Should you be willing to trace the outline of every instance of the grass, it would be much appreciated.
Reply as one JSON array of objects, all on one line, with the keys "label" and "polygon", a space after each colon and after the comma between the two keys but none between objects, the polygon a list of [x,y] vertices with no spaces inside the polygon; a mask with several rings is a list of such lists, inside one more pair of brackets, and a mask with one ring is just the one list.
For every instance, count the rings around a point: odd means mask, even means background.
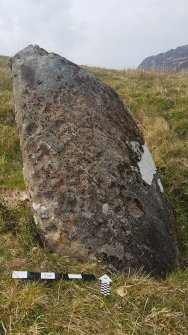
[{"label": "grass", "polygon": [[[188,271],[180,269],[173,273],[163,281],[157,281],[141,273],[131,277],[127,275],[111,275],[113,282],[110,298],[101,298],[99,282],[89,283],[64,281],[38,282],[11,279],[12,270],[51,271],[75,273],[86,272],[95,274],[97,278],[105,272],[100,263],[82,263],[67,257],[61,257],[49,252],[46,248],[41,246],[40,239],[36,231],[31,211],[27,202],[21,200],[24,193],[24,183],[22,173],[22,161],[19,146],[18,132],[15,124],[12,100],[12,91],[10,73],[6,66],[7,58],[0,58],[0,212],[0,335],[47,335],[88,335],[92,334],[109,335],[186,335],[188,327],[188,302],[187,298],[188,290]],[[187,179],[188,175],[187,118],[188,88],[188,74],[184,73],[177,75],[170,73],[150,73],[138,71],[119,71],[89,68],[91,72],[95,73],[98,77],[116,90],[133,115],[144,134],[159,170],[167,195],[174,207],[177,214],[179,238],[181,242],[182,263],[186,266],[187,259],[186,250],[188,241],[187,204],[188,196]]]},{"label": "grass", "polygon": [[7,189],[11,190],[16,189],[24,189],[24,184],[22,172],[22,160],[20,151],[18,130],[16,126],[14,112],[13,108],[12,89],[12,84],[11,80],[10,71],[7,66],[8,57],[0,57],[0,189],[2,190]]},{"label": "grass", "polygon": [[39,271],[90,272],[99,277],[102,271],[100,264],[94,263],[82,263],[50,253],[46,249],[41,247],[35,229],[31,214],[27,205],[18,200],[14,208],[10,210],[5,206],[1,206],[1,217],[0,272],[1,279],[0,284],[0,334],[53,334],[78,334],[82,335],[97,334],[117,334],[121,335],[126,334],[148,335],[155,334],[187,334],[188,320],[188,302],[186,297],[188,293],[188,273],[180,270],[170,276],[164,281],[157,281],[146,276],[112,276],[113,282],[110,298],[104,298],[100,297],[100,286],[98,282],[92,283],[58,281],[54,282],[32,282],[11,279],[11,270],[18,270],[23,269]]}]

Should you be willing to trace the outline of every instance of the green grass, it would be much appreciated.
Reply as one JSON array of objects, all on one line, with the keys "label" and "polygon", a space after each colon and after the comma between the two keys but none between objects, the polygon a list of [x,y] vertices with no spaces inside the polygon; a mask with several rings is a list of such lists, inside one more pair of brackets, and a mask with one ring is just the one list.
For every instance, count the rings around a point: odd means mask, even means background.
[{"label": "green grass", "polygon": [[6,95],[12,88],[12,84],[11,80],[10,71],[8,67],[8,62],[9,58],[5,56],[0,56],[0,103],[2,102],[1,97],[2,99],[1,90],[3,91],[3,95]]},{"label": "green grass", "polygon": [[[100,263],[82,263],[67,257],[61,257],[50,252],[42,246],[33,221],[32,213],[28,204],[21,200],[24,189],[24,183],[22,173],[22,162],[19,144],[18,131],[16,127],[12,102],[12,86],[9,71],[6,66],[7,58],[0,58],[0,335],[47,335],[88,335],[92,334],[109,335],[186,335],[188,327],[188,271],[180,269],[173,273],[165,281],[157,281],[140,273],[132,277],[125,275],[111,275],[113,280],[111,296],[107,298],[101,297],[99,281],[95,283],[71,282],[67,281],[37,282],[11,279],[11,271],[16,270],[71,272],[86,272],[93,273],[98,277],[103,274],[104,270]],[[116,90],[125,104],[130,110],[144,134],[150,148],[164,184],[166,195],[170,200],[177,214],[178,228],[178,233],[181,244],[181,255],[182,263],[186,266],[187,258],[186,254],[188,239],[188,214],[187,210],[188,190],[188,147],[187,138],[188,74],[157,73],[153,72],[107,70],[95,68],[88,68],[91,72],[95,73],[98,77]]]},{"label": "green grass", "polygon": [[20,151],[18,130],[16,126],[12,100],[12,84],[11,80],[10,71],[7,66],[8,57],[0,57],[0,190],[9,189],[9,190],[18,189],[24,189],[24,183],[22,173],[22,160]]}]

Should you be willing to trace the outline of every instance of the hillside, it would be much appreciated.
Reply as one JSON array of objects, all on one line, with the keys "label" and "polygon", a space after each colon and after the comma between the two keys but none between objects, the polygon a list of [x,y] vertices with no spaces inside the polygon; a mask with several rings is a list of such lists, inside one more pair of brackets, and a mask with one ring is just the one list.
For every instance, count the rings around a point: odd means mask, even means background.
[{"label": "hillside", "polygon": [[106,272],[99,263],[81,263],[72,259],[64,258],[48,252],[41,244],[34,225],[31,212],[27,202],[23,201],[24,185],[22,174],[22,161],[19,146],[18,132],[14,118],[10,72],[6,66],[1,66],[0,71],[0,182],[0,273],[1,277],[0,286],[0,334],[20,335],[25,334],[37,335],[46,334],[57,335],[72,334],[125,335],[177,334],[186,335],[188,326],[188,304],[187,299],[188,289],[187,285],[188,273],[185,268],[187,264],[188,230],[188,213],[187,209],[188,191],[187,183],[188,177],[188,143],[187,139],[188,131],[187,111],[188,95],[188,75],[135,71],[119,71],[94,68],[87,68],[103,81],[115,89],[123,101],[130,110],[144,134],[159,170],[166,193],[172,204],[177,215],[182,268],[171,275],[165,281],[159,282],[140,273],[131,278],[127,275],[112,275],[113,282],[111,296],[106,299],[101,297],[99,283],[64,282],[39,282],[15,281],[11,279],[11,270],[50,271],[66,272],[73,273],[79,272],[93,273],[98,277]]},{"label": "hillside", "polygon": [[148,57],[142,61],[143,62],[139,65],[139,69],[145,70],[149,70],[154,69],[158,71],[161,70],[172,70],[177,72],[183,70],[187,70],[188,68],[188,45],[184,45],[186,46],[177,47],[176,49],[172,49],[166,52],[158,54],[158,55]]}]

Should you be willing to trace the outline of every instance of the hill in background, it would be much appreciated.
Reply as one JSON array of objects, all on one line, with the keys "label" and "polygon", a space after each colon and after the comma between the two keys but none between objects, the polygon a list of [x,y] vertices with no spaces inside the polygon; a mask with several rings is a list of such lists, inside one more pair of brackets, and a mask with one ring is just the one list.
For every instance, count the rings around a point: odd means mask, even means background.
[{"label": "hill in background", "polygon": [[159,55],[152,56],[145,58],[139,66],[139,69],[146,70],[151,70],[153,69],[158,71],[161,70],[172,70],[177,72],[183,70],[188,70],[188,45],[184,45],[186,46],[177,47],[176,49],[172,49],[166,52],[158,54]]},{"label": "hill in background", "polygon": [[159,171],[166,193],[176,212],[181,253],[181,259],[184,269],[177,271],[169,276],[166,280],[159,282],[143,275],[138,274],[131,278],[127,275],[112,275],[113,281],[111,295],[107,300],[101,297],[99,283],[88,283],[64,281],[50,282],[36,282],[11,279],[11,271],[16,270],[68,272],[69,273],[93,273],[98,277],[105,273],[100,263],[83,263],[51,253],[46,248],[41,246],[33,220],[30,208],[23,198],[25,188],[22,173],[22,161],[20,152],[18,131],[15,123],[12,100],[12,87],[10,73],[5,62],[0,68],[0,277],[0,334],[25,335],[61,335],[65,334],[76,335],[88,335],[92,334],[105,335],[160,335],[187,335],[188,323],[188,302],[187,298],[188,290],[188,273],[186,269],[187,262],[188,232],[188,130],[187,108],[188,102],[188,74],[184,73],[179,74],[136,71],[123,71],[107,70],[96,68],[86,68],[115,90],[129,109],[143,132]]}]

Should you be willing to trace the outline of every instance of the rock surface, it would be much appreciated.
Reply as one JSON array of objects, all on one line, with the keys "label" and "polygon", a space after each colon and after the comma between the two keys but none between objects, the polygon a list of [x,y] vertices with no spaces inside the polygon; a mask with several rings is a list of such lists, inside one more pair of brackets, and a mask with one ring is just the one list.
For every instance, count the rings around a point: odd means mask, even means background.
[{"label": "rock surface", "polygon": [[148,57],[145,59],[143,61],[139,66],[139,68],[145,70],[149,70],[154,69],[158,71],[161,70],[172,70],[176,71],[187,70],[188,68],[188,45],[184,45],[186,46],[177,47],[176,49],[172,49],[164,53],[161,53],[157,55]]},{"label": "rock surface", "polygon": [[135,272],[141,268],[151,274],[163,277],[174,268],[176,261],[176,244],[173,230],[174,224],[174,217],[170,207],[164,196],[161,182],[157,174],[155,165],[142,136],[131,116],[125,108],[115,92],[78,66],[54,53],[48,53],[37,46],[29,46],[15,55],[11,62],[17,124],[20,132],[20,140],[23,159],[23,170],[27,191],[31,199],[36,226],[46,246],[55,252],[84,260],[99,259],[114,270]]}]

